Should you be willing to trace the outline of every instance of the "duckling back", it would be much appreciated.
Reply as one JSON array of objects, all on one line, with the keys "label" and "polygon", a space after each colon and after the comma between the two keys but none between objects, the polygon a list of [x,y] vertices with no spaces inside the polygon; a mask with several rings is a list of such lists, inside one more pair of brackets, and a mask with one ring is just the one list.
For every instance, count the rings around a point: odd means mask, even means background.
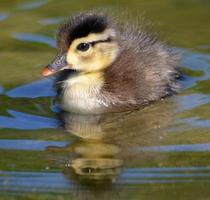
[{"label": "duckling back", "polygon": [[149,34],[133,28],[125,27],[121,29],[120,36],[121,51],[116,61],[109,67],[104,70],[105,82],[102,89],[103,93],[111,98],[107,101],[112,103],[114,110],[129,110],[149,103],[170,95],[177,91],[179,85],[176,81],[179,76],[179,73],[177,69],[177,62],[179,58],[178,54],[164,44],[149,35]]}]

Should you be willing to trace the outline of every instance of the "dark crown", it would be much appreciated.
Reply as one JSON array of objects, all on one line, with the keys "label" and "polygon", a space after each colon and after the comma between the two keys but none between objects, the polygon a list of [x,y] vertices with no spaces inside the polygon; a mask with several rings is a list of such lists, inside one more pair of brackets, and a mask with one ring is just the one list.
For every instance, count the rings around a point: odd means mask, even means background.
[{"label": "dark crown", "polygon": [[87,14],[80,14],[76,16],[71,17],[68,21],[61,26],[58,32],[57,36],[57,40],[58,46],[62,51],[66,51],[69,47],[73,40],[77,39],[78,38],[84,37],[91,33],[98,33],[102,32],[107,28],[108,24],[108,20],[106,16],[98,14],[89,13]]}]

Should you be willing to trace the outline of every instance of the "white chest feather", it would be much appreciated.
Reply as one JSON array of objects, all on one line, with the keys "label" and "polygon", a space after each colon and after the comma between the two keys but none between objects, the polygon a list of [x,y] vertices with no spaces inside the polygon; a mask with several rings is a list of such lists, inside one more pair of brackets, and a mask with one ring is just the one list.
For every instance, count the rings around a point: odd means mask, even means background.
[{"label": "white chest feather", "polygon": [[65,82],[63,86],[64,88],[63,93],[61,99],[61,107],[65,110],[70,112],[81,113],[100,113],[106,105],[102,99],[103,99],[100,94],[100,90],[103,83],[103,79],[101,78],[101,74],[97,73],[93,73],[89,74],[86,74],[78,75],[67,80]]}]

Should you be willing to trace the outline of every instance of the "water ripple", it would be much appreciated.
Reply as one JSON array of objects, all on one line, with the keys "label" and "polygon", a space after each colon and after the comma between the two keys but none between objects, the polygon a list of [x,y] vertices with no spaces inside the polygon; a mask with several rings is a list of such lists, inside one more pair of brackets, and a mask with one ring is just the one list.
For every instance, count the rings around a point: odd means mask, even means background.
[{"label": "water ripple", "polygon": [[65,179],[64,175],[61,173],[49,173],[29,172],[8,172],[0,171],[0,191],[18,191],[25,192],[34,191],[35,188],[36,191],[43,192],[61,192],[68,191],[70,186],[69,181]]},{"label": "water ripple", "polygon": [[22,33],[12,33],[12,37],[18,40],[22,41],[35,42],[48,45],[49,46],[54,48],[56,47],[56,43],[55,40],[47,36],[42,35],[38,34],[34,34]]},{"label": "water ripple", "polygon": [[188,128],[196,127],[194,128],[198,127],[196,128],[200,127],[205,128],[209,128],[210,126],[210,120],[206,119],[206,120],[198,118],[199,117],[191,117],[187,118],[183,118],[175,120],[178,122],[176,123],[182,123],[180,124],[184,123],[189,125],[191,126]]},{"label": "water ripple", "polygon": [[66,18],[62,17],[57,17],[55,18],[49,18],[40,20],[39,23],[45,25],[51,25],[60,23]]},{"label": "water ripple", "polygon": [[53,141],[31,140],[27,139],[17,139],[13,140],[7,139],[0,139],[0,149],[18,150],[28,150],[35,151],[33,150],[40,151],[44,150],[49,146],[51,146],[62,147],[70,143],[65,142]]},{"label": "water ripple", "polygon": [[189,50],[179,48],[178,50],[182,52],[183,56],[181,62],[181,66],[183,66],[188,68],[191,70],[198,70],[198,69],[204,72],[205,75],[200,77],[186,77],[186,80],[182,81],[181,82],[181,83],[184,88],[188,88],[191,87],[196,84],[197,81],[208,79],[210,75],[209,66],[210,68],[210,55],[208,54],[201,54],[189,51]]},{"label": "water ripple", "polygon": [[38,8],[48,3],[50,1],[48,0],[35,0],[37,1],[33,1],[28,3],[24,3],[17,6],[18,9],[23,10],[30,10]]},{"label": "water ripple", "polygon": [[6,95],[13,98],[18,98],[22,97],[27,98],[48,97],[55,96],[55,93],[52,86],[53,84],[53,80],[51,79],[44,79],[36,81],[30,83],[19,86],[10,90],[6,92]]},{"label": "water ripple", "polygon": [[200,171],[209,171],[210,173],[210,166],[192,166],[190,167],[159,167],[143,168],[134,168],[126,169],[127,172],[131,173],[135,172],[133,173],[140,172],[181,172],[179,171],[184,172],[195,171],[193,172]]},{"label": "water ripple", "polygon": [[[30,172],[0,171],[0,190],[15,191],[20,191],[27,192],[36,189],[36,192],[61,192],[69,193],[74,187],[73,183],[65,177],[63,173],[55,172]],[[123,185],[132,186],[138,187],[138,184],[156,184],[179,183],[183,183],[198,182],[200,181],[205,182],[209,182],[210,173],[207,171],[204,173],[194,173],[201,169],[202,171],[202,167],[200,168],[194,167],[196,171],[191,171],[191,166],[188,171],[187,167],[183,169],[178,167],[175,169],[180,169],[178,174],[177,172],[169,173],[168,172],[171,168],[164,167],[166,168],[156,168],[156,173],[144,172],[146,168],[138,168],[138,172],[134,169],[130,168],[125,168],[119,178],[115,181],[115,185],[118,186]],[[148,171],[152,170],[153,172],[154,168],[147,168]],[[84,190],[86,188],[83,186]]]},{"label": "water ripple", "polygon": [[2,21],[8,18],[9,16],[9,14],[7,13],[0,13],[0,21]]},{"label": "water ripple", "polygon": [[0,94],[2,94],[4,90],[2,86],[0,86]]},{"label": "water ripple", "polygon": [[210,151],[210,143],[205,143],[203,144],[189,144],[171,145],[158,146],[144,147],[136,147],[131,149],[131,151],[138,152],[142,152],[140,151],[147,152],[206,152]]},{"label": "water ripple", "polygon": [[189,95],[185,95],[179,96],[177,98],[177,103],[178,101],[179,109],[180,111],[189,110],[191,109],[207,103],[209,103],[210,97],[210,95],[196,94],[187,94]]},{"label": "water ripple", "polygon": [[15,111],[13,110],[8,110],[7,112],[13,117],[4,116],[0,116],[0,127],[3,128],[15,129],[24,130],[33,130],[47,128],[55,128],[57,127],[59,122],[55,119],[54,118],[50,118],[38,116],[33,115]]}]

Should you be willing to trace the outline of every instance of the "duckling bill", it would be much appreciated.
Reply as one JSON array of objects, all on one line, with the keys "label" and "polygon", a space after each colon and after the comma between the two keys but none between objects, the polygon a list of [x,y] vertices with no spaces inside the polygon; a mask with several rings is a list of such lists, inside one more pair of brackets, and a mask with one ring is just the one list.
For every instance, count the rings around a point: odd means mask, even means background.
[{"label": "duckling bill", "polygon": [[176,68],[177,56],[165,45],[154,38],[138,29],[133,26],[129,27],[124,25],[120,25],[105,15],[89,12],[91,13],[82,13],[72,17],[65,23],[60,28],[57,35],[57,42],[58,52],[51,64],[44,68],[43,72],[43,76],[56,75],[55,85],[58,92],[58,100],[61,108],[66,111],[84,114],[98,114],[108,112],[120,112],[138,108],[138,107],[160,99],[173,93],[177,88],[176,79],[178,75]]}]

